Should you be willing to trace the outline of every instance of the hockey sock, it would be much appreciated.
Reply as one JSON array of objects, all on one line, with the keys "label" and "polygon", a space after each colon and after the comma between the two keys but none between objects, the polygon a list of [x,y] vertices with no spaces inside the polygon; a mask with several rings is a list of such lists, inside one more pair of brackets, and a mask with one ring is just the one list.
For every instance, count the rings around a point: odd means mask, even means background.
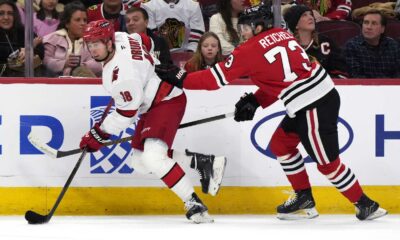
[{"label": "hockey sock", "polygon": [[[194,191],[193,187],[189,179],[186,175],[185,173],[178,163],[175,162],[173,166],[161,179],[173,192],[181,198],[183,202],[189,201]],[[173,161],[172,159],[168,159],[168,160]]]},{"label": "hockey sock", "polygon": [[338,158],[331,163],[324,165],[318,165],[318,170],[327,177],[330,182],[351,202],[353,203],[357,202],[360,198],[363,192],[361,187],[356,177],[350,168],[341,163],[340,158]]},{"label": "hockey sock", "polygon": [[175,161],[179,163],[179,165],[184,166],[188,166],[192,168],[192,156],[187,156],[185,152],[181,152],[176,150],[170,150],[172,154],[168,156],[171,158]]},{"label": "hockey sock", "polygon": [[293,154],[289,154],[284,156],[281,156],[277,157],[277,158],[283,169],[288,179],[292,186],[295,191],[299,190],[308,189],[311,187],[306,169],[305,170],[304,160],[301,155],[298,151]]},{"label": "hockey sock", "polygon": [[158,139],[146,139],[144,146],[144,150],[142,154],[143,165],[147,168],[146,169],[153,173],[157,176],[177,195],[185,202],[189,200],[194,190],[189,178],[185,174],[185,173],[181,167],[178,163],[167,156],[168,147],[164,142]]}]

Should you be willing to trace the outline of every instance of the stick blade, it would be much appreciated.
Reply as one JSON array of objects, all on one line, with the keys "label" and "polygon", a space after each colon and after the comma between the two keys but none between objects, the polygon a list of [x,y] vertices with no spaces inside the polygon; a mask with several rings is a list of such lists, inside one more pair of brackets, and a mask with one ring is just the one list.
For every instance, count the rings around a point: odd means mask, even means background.
[{"label": "stick blade", "polygon": [[41,151],[49,156],[53,157],[51,158],[56,158],[57,156],[57,150],[54,149],[50,147],[46,144],[44,144],[35,136],[31,133],[28,135],[28,139],[31,144]]},{"label": "stick blade", "polygon": [[49,221],[48,216],[49,215],[44,215],[46,216],[37,213],[30,210],[25,213],[25,218],[28,222],[30,224],[44,224],[48,222]]}]

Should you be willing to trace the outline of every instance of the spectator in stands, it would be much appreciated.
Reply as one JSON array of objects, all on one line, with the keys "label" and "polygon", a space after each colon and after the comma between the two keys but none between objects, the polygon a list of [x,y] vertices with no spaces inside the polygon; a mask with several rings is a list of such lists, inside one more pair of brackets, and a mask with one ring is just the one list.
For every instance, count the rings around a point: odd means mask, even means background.
[{"label": "spectator in stands", "polygon": [[67,4],[63,13],[60,19],[60,23],[57,31],[45,36],[43,40],[45,48],[44,64],[56,74],[67,76],[76,76],[93,77],[101,75],[101,64],[93,59],[87,49],[82,38],[84,27],[87,23],[87,16],[85,6],[80,2],[75,1]]},{"label": "spectator in stands", "polygon": [[106,19],[113,23],[115,31],[119,31],[126,32],[126,26],[125,19],[124,15],[126,10],[127,10],[129,5],[123,4],[122,0],[103,0],[103,3],[95,5],[90,6],[87,10],[88,18],[88,22],[97,20]]},{"label": "spectator in stands", "polygon": [[[48,34],[53,32],[56,31],[59,23],[59,13],[56,7],[58,4],[58,0],[38,0],[37,3],[38,11],[33,13],[33,30],[39,37],[43,37]],[[25,15],[24,11],[20,11],[22,12],[21,18],[24,19]]]},{"label": "spectator in stands", "polygon": [[244,0],[219,0],[217,4],[218,13],[214,14],[210,19],[210,31],[216,33],[219,38],[221,42],[222,50],[222,55],[229,55],[240,42],[240,36],[237,28],[238,18],[239,14],[243,12],[244,8],[243,4]]},{"label": "spectator in stands", "polygon": [[[0,0],[0,76],[24,76],[25,50],[24,28],[21,21],[18,9],[14,1],[8,0]],[[35,71],[40,65],[44,55],[44,49],[40,39],[35,36],[33,44],[34,50],[34,65]]]},{"label": "spectator in stands", "polygon": [[305,5],[294,5],[285,11],[284,18],[290,31],[292,32],[300,44],[306,51],[307,54],[317,61],[328,71],[331,76],[336,77],[344,78],[347,76],[346,71],[345,60],[340,50],[332,40],[323,35],[318,35],[316,28],[316,22],[311,9]]},{"label": "spectator in stands", "polygon": [[314,16],[316,20],[316,22],[334,20],[343,20],[347,19],[350,15],[352,7],[352,0],[296,0],[295,2],[298,4],[304,4],[310,7],[313,11]]},{"label": "spectator in stands", "polygon": [[201,70],[207,69],[213,66],[218,62],[222,61],[223,59],[221,43],[218,37],[215,33],[211,32],[205,32],[200,39],[200,40],[195,53],[186,63],[184,67],[187,72],[193,72]]},{"label": "spectator in stands", "polygon": [[147,28],[149,20],[148,14],[146,10],[142,8],[130,7],[126,12],[125,16],[126,26],[128,33],[143,33],[149,36],[153,40],[154,44],[154,50],[155,56],[159,59],[161,63],[172,63],[168,45],[165,39],[154,34],[151,30]]},{"label": "spectator in stands", "polygon": [[204,23],[201,10],[198,2],[191,0],[150,0],[141,5],[149,13],[149,28],[153,31],[158,31],[158,34],[164,37],[168,42],[170,50],[174,52],[177,51],[189,51],[194,52],[196,49],[200,38],[203,34],[205,30]]},{"label": "spectator in stands", "polygon": [[346,62],[349,69],[350,76],[354,78],[396,78],[400,77],[400,50],[399,43],[391,38],[386,37],[384,33],[387,21],[386,17],[378,10],[372,9],[364,15],[362,22],[362,28],[361,35],[353,38],[346,44],[345,51]]}]

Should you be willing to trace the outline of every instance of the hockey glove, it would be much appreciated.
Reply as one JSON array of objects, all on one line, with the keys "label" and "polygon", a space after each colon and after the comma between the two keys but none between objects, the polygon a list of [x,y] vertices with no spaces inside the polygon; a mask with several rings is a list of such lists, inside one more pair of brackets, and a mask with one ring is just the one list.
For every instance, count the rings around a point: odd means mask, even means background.
[{"label": "hockey glove", "polygon": [[93,128],[82,137],[80,144],[80,148],[82,149],[86,147],[88,152],[95,152],[99,150],[110,136],[110,134],[108,134],[102,131],[98,123],[96,123]]},{"label": "hockey glove", "polygon": [[238,122],[243,121],[252,120],[254,116],[255,112],[260,105],[257,101],[256,97],[251,93],[245,93],[245,95],[241,97],[239,101],[235,104],[235,107],[234,120]]},{"label": "hockey glove", "polygon": [[161,79],[161,80],[169,83],[170,84],[179,88],[183,88],[183,82],[187,75],[186,71],[172,64],[161,64],[155,66],[155,70],[157,74]]}]

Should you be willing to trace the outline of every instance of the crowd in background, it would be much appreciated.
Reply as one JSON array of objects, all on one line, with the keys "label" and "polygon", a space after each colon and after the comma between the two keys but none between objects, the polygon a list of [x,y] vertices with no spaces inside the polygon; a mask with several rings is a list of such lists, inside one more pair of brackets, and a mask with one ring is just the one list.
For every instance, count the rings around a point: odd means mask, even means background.
[{"label": "crowd in background", "polygon": [[[88,22],[105,18],[112,22],[116,31],[147,34],[154,41],[154,53],[162,63],[173,63],[176,57],[185,56],[182,66],[188,71],[195,71],[208,68],[221,61],[244,41],[238,29],[238,18],[246,7],[259,4],[260,0],[194,0],[77,0],[73,1],[51,0],[33,0],[34,64],[35,77],[51,77],[66,76],[101,77],[101,64],[91,57],[82,39],[83,29]],[[399,40],[386,36],[385,31],[389,23],[399,22],[400,8],[400,1],[377,1],[361,5],[356,0],[306,0],[288,1],[282,0],[282,15],[288,31],[292,33],[313,61],[318,61],[334,78],[400,78],[400,51]],[[25,21],[24,0],[0,0],[0,77],[13,77],[24,76],[25,46],[24,29]],[[318,27],[321,22],[351,22],[359,24],[360,33],[346,40],[346,44],[342,45],[332,38],[319,31]]]}]

